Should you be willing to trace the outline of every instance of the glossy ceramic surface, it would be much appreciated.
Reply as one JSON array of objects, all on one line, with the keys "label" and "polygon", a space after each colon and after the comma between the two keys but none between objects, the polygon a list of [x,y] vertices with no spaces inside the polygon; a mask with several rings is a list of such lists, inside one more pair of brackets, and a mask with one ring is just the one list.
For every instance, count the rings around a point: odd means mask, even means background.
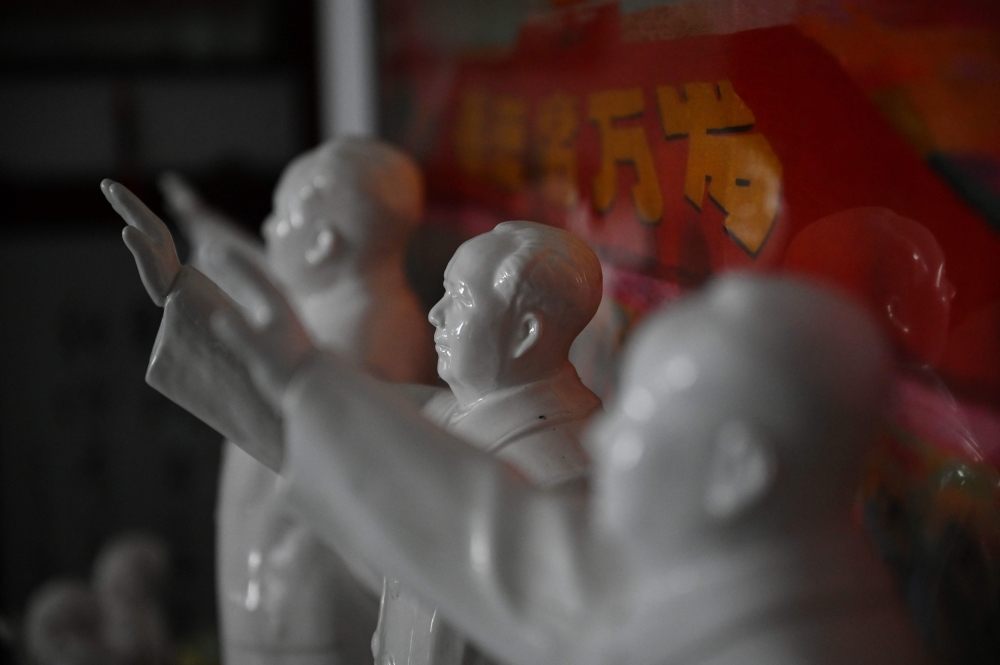
[{"label": "glossy ceramic surface", "polygon": [[419,304],[404,280],[402,265],[406,241],[422,216],[422,184],[419,171],[406,156],[379,142],[346,138],[321,146],[291,162],[274,193],[274,211],[264,225],[264,245],[201,201],[196,192],[175,174],[161,182],[167,204],[192,245],[192,267],[179,267],[168,233],[161,223],[117,184],[106,187],[111,202],[128,201],[126,238],[154,301],[167,307],[150,367],[149,382],[227,436],[218,502],[218,587],[224,657],[227,663],[270,662],[317,664],[367,661],[381,577],[361,563],[350,567],[297,518],[279,492],[277,470],[280,457],[281,420],[250,385],[246,368],[229,356],[206,330],[207,297],[221,307],[257,311],[260,306],[216,258],[228,248],[238,247],[252,262],[274,274],[307,326],[309,340],[351,358],[358,366],[392,381],[423,381],[431,378],[430,332]]}]

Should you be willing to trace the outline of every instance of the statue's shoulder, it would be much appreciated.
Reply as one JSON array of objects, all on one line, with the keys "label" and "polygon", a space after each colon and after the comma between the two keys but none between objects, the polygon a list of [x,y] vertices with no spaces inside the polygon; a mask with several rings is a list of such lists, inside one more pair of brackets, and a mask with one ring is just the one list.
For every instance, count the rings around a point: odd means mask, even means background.
[{"label": "statue's shoulder", "polygon": [[570,481],[589,477],[592,462],[579,442],[579,428],[573,422],[563,422],[547,426],[543,425],[508,442],[494,453],[500,459],[514,466],[532,483],[541,487],[553,487]]},{"label": "statue's shoulder", "polygon": [[424,416],[429,420],[439,426],[446,428],[458,406],[457,399],[451,390],[440,390],[435,393],[433,397],[425,403],[421,410]]}]

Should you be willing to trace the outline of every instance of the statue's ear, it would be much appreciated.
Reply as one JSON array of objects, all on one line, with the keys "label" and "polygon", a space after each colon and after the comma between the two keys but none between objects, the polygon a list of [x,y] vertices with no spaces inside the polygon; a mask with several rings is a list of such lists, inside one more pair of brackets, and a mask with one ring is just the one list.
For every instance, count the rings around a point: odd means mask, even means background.
[{"label": "statue's ear", "polygon": [[713,446],[704,499],[706,512],[713,517],[723,520],[729,520],[742,514],[757,504],[768,492],[774,483],[777,465],[773,444],[766,434],[748,423],[739,421],[725,423],[720,429]]},{"label": "statue's ear", "polygon": [[322,226],[313,241],[310,247],[306,250],[305,255],[306,262],[311,266],[316,266],[323,263],[334,254],[337,249],[339,237],[337,233],[334,229],[327,226]]},{"label": "statue's ear", "polygon": [[540,316],[534,312],[527,312],[521,316],[520,320],[514,331],[512,342],[512,357],[516,359],[521,357],[526,354],[529,350],[536,346],[541,337],[543,326],[543,322]]}]

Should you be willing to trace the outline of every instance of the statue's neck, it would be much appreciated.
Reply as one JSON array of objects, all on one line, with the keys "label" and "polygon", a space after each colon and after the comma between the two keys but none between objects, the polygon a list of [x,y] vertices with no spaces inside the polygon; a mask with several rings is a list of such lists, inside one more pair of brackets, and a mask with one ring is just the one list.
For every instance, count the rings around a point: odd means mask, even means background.
[{"label": "statue's neck", "polygon": [[[892,625],[897,601],[889,576],[871,554],[856,529],[845,522],[818,528],[784,541],[762,543],[736,550],[721,548],[726,554],[692,557],[690,564],[671,566],[667,574],[644,574],[639,593],[651,619],[664,628],[654,638],[655,644],[634,645],[640,649],[655,649],[660,663],[695,663],[711,657],[734,639],[752,641],[765,635],[776,644],[800,649],[802,626],[811,626],[810,634],[826,640],[823,625],[836,633],[845,620],[875,612],[874,616],[888,616]],[[901,638],[898,634],[886,635],[887,641]]]},{"label": "statue's neck", "polygon": [[456,397],[459,412],[468,412],[489,403],[503,400],[510,395],[528,390],[534,385],[551,380],[569,371],[575,376],[575,370],[566,357],[559,358],[537,363],[528,371],[513,372],[508,368],[491,377],[489,381],[469,385],[450,381],[449,386]]}]

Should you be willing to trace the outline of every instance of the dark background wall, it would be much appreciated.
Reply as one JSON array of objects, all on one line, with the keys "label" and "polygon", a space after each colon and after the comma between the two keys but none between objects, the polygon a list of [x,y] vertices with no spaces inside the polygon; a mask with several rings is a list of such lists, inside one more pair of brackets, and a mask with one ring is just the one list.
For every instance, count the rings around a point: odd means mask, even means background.
[{"label": "dark background wall", "polygon": [[154,179],[165,168],[188,175],[208,200],[255,230],[270,207],[270,194],[282,167],[292,156],[317,142],[313,5],[307,0],[10,0],[0,4],[0,313],[0,614],[0,635],[15,634],[28,595],[46,580],[56,576],[87,577],[99,545],[118,533],[142,528],[162,536],[173,550],[174,576],[168,592],[174,634],[181,640],[210,639],[215,629],[213,516],[219,457],[219,436],[144,385],[143,374],[160,315],[147,298],[120,235],[121,223],[97,188],[103,176],[124,182],[157,210],[162,210]]}]

